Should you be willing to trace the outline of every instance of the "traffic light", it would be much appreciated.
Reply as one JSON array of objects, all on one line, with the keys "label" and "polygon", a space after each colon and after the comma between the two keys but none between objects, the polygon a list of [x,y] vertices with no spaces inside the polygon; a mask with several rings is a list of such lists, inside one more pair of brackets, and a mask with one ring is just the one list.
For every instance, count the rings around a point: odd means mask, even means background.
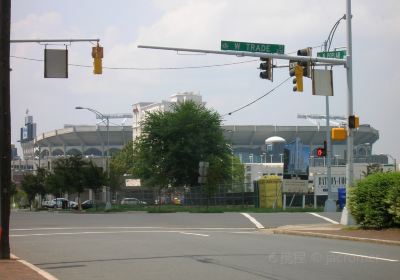
[{"label": "traffic light", "polygon": [[[298,66],[299,64],[302,68],[303,66],[303,76],[310,78],[311,78],[311,61],[301,61],[303,62],[298,62]],[[298,56],[309,56],[311,59],[312,53],[312,48],[310,47],[306,47],[308,48],[298,50],[297,53]]]},{"label": "traffic light", "polygon": [[291,67],[290,72],[289,72],[291,77],[295,76],[294,80],[293,78],[293,83],[294,85],[293,90],[294,92],[298,91],[299,92],[303,92],[303,67],[302,67],[296,63],[293,63],[292,66],[288,66]]},{"label": "traffic light", "polygon": [[316,153],[317,157],[326,157],[327,147],[327,143],[328,142],[324,141],[324,145],[323,149],[322,147],[317,148]]},{"label": "traffic light", "polygon": [[348,122],[348,127],[354,129],[354,128],[358,128],[359,126],[359,117],[352,115],[350,117],[349,115]]},{"label": "traffic light", "polygon": [[267,79],[271,81],[273,81],[273,72],[272,70],[273,66],[272,59],[270,58],[260,58],[261,61],[263,61],[263,63],[260,63],[260,70],[264,70],[261,72],[260,73],[260,78],[263,79]]},{"label": "traffic light", "polygon": [[92,48],[92,57],[94,60],[93,64],[94,66],[93,74],[102,74],[102,65],[103,51],[103,47],[100,47],[98,43],[97,42],[97,46]]}]

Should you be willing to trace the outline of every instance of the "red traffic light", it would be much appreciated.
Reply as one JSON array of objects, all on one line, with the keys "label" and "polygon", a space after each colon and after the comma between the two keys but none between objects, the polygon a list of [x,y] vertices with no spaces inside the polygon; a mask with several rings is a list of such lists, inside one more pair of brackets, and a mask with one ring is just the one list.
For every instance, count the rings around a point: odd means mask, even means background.
[{"label": "red traffic light", "polygon": [[323,157],[327,154],[325,154],[325,149],[323,148],[317,148],[316,153],[317,157]]}]

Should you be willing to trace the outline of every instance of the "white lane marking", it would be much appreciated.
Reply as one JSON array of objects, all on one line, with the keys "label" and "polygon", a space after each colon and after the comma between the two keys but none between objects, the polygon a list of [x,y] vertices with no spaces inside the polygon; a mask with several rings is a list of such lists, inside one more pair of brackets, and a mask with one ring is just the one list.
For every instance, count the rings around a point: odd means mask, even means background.
[{"label": "white lane marking", "polygon": [[350,253],[340,252],[334,251],[330,251],[330,253],[337,254],[352,256],[364,258],[371,259],[386,261],[391,262],[398,262],[399,260],[383,258],[370,256],[354,254]]},{"label": "white lane marking", "polygon": [[309,212],[309,214],[310,214],[317,217],[325,220],[333,224],[338,224],[340,223],[329,218],[323,216],[316,213]]},{"label": "white lane marking", "polygon": [[25,265],[36,272],[40,275],[44,277],[45,279],[50,280],[58,280],[57,278],[45,271],[26,261],[18,258],[18,257],[12,254],[11,253],[11,257],[15,259],[19,262]]},{"label": "white lane marking", "polygon": [[12,237],[19,237],[38,236],[46,236],[67,235],[76,235],[97,234],[108,234],[129,233],[180,233],[180,231],[157,230],[152,230],[154,231],[97,231],[77,232],[68,232],[48,233],[42,233],[22,234],[13,234],[9,236]]},{"label": "white lane marking", "polygon": [[51,230],[67,230],[86,229],[159,229],[163,227],[55,227],[53,228],[28,228],[14,229],[10,229],[10,231],[32,231]]},{"label": "white lane marking", "polygon": [[28,228],[14,229],[10,229],[10,231],[34,231],[55,230],[82,230],[87,229],[89,230],[94,229],[92,230],[99,229],[160,229],[181,230],[251,230],[255,228],[245,227],[242,228],[240,227],[233,228],[229,227],[223,228],[225,227],[202,227],[204,228],[196,227],[191,227],[193,228],[185,227],[184,228],[178,227],[132,227],[124,226],[126,227],[121,226],[123,227],[66,227],[44,228]]},{"label": "white lane marking", "polygon": [[179,233],[187,235],[192,235],[205,237],[209,237],[211,235],[203,234],[194,233],[186,232],[179,232]]},{"label": "white lane marking", "polygon": [[240,213],[247,218],[259,229],[263,229],[266,228],[253,217],[247,213]]}]

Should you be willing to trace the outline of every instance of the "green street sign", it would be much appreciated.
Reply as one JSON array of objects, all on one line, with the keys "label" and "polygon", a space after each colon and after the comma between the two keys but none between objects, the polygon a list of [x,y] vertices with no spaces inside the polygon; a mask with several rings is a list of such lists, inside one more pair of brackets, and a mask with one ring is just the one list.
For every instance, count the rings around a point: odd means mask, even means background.
[{"label": "green street sign", "polygon": [[225,41],[221,41],[221,50],[237,51],[250,52],[270,53],[279,54],[284,54],[284,50],[285,46],[284,45],[272,44],[267,44],[255,43],[245,42]]},{"label": "green street sign", "polygon": [[346,56],[346,50],[341,50],[339,51],[322,52],[318,52],[317,55],[317,57],[327,58],[342,59]]}]

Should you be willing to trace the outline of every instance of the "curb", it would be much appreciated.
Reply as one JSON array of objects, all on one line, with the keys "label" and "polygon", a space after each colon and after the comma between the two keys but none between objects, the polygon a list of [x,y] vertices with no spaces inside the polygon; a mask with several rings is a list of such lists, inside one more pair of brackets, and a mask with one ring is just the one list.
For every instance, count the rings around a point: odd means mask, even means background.
[{"label": "curb", "polygon": [[330,234],[311,232],[307,231],[287,230],[282,230],[276,229],[271,231],[275,234],[281,234],[294,235],[301,236],[318,237],[330,239],[348,240],[353,241],[365,242],[381,244],[392,245],[400,246],[400,241],[389,240],[375,239],[358,237]]},{"label": "curb", "polygon": [[30,263],[24,260],[23,260],[12,254],[10,254],[10,259],[17,261],[26,266],[37,273],[41,276],[48,280],[58,280],[58,279],[49,273]]}]

